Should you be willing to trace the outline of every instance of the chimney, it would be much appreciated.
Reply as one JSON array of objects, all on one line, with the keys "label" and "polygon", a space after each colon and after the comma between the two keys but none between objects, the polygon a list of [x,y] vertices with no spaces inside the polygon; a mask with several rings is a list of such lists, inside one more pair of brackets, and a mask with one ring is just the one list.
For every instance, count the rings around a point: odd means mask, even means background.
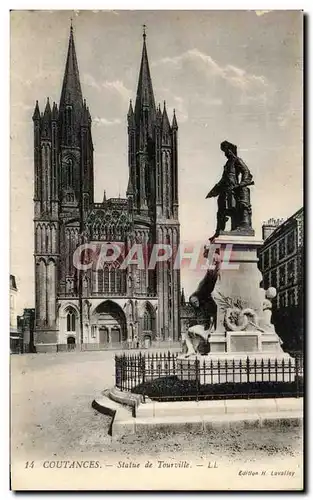
[{"label": "chimney", "polygon": [[272,218],[267,221],[263,223],[262,228],[262,239],[264,240],[268,239],[275,230],[283,221],[283,219],[276,219]]}]

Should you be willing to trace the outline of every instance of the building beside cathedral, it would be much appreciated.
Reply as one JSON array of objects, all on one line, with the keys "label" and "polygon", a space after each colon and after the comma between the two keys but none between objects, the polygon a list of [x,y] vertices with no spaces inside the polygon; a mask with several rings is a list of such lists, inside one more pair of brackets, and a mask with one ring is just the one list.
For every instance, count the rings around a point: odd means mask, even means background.
[{"label": "building beside cathedral", "polygon": [[304,212],[301,208],[286,220],[278,219],[271,219],[262,225],[262,235],[264,243],[259,252],[259,267],[262,273],[264,288],[274,287],[277,291],[277,296],[273,301],[273,313],[272,320],[279,335],[284,343],[284,349],[295,350],[303,350],[303,334],[304,328],[303,324],[304,272],[304,247],[303,243],[304,219]]},{"label": "building beside cathedral", "polygon": [[177,135],[178,129],[175,113],[170,124],[165,105],[162,110],[155,102],[147,55],[146,36],[144,32],[142,53],[135,105],[130,104],[127,116],[128,124],[128,157],[129,181],[125,198],[104,199],[100,202],[94,200],[94,172],[91,115],[82,94],[73,33],[71,27],[64,78],[59,106],[48,99],[42,114],[37,101],[33,116],[34,132],[34,158],[35,180],[34,205],[36,317],[34,339],[37,352],[61,350],[82,343],[86,349],[137,345],[149,345],[155,342],[176,342],[180,335],[179,301],[180,297],[180,270],[174,268],[172,261],[158,263],[154,269],[139,269],[135,263],[123,268],[119,260],[105,264],[100,268],[94,265],[86,271],[78,271],[73,262],[73,253],[83,243],[99,245],[104,242],[117,242],[123,245],[127,254],[133,244],[142,244],[146,252],[151,253],[154,244],[165,244],[177,248],[179,244]]}]

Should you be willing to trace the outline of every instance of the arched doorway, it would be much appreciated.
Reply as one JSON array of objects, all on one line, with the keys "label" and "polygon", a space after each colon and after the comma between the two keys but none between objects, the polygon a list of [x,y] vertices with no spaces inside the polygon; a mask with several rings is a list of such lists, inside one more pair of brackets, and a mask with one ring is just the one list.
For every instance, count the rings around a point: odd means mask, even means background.
[{"label": "arched doorway", "polygon": [[93,320],[97,323],[99,331],[99,343],[105,345],[110,345],[119,344],[124,341],[126,341],[127,334],[125,314],[119,305],[112,301],[108,300],[100,304],[95,310],[93,314]]},{"label": "arched doorway", "polygon": [[68,350],[75,350],[76,342],[75,338],[73,336],[69,336],[67,339],[67,344]]},{"label": "arched doorway", "polygon": [[142,334],[144,341],[144,343],[146,347],[150,347],[151,344],[153,339],[155,339],[155,330],[156,326],[155,312],[152,306],[149,302],[146,302],[142,317]]}]

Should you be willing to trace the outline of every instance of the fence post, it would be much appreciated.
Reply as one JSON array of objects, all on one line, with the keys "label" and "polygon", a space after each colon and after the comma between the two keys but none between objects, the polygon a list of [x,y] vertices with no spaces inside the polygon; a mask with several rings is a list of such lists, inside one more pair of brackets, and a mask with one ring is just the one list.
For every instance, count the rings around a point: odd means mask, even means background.
[{"label": "fence post", "polygon": [[297,354],[295,356],[295,371],[296,389],[296,397],[298,398],[300,397],[299,390],[299,358]]},{"label": "fence post", "polygon": [[250,384],[249,386],[250,380],[250,360],[248,356],[247,355],[246,367],[247,377],[247,381],[248,385],[247,386],[248,390],[248,394],[247,395],[249,400]]},{"label": "fence post", "polygon": [[115,386],[119,388],[118,385],[119,387],[118,378],[118,359],[116,354],[115,356]]},{"label": "fence post", "polygon": [[[146,366],[145,356],[142,356],[141,360],[142,376],[142,381],[143,385],[145,384],[146,374],[145,372],[146,368],[145,364]],[[145,393],[144,391],[143,394],[143,402],[145,402]],[[140,355],[141,357],[141,352]],[[144,390],[145,391],[145,387]]]},{"label": "fence post", "polygon": [[123,356],[124,358],[124,363],[126,375],[126,381],[125,390],[128,391],[129,389],[129,371],[130,373],[129,366],[129,361],[127,357],[124,352]]},{"label": "fence post", "polygon": [[200,380],[200,372],[199,374],[200,368],[200,362],[197,357],[195,361],[195,366],[196,384],[196,401],[198,401],[199,392]]}]

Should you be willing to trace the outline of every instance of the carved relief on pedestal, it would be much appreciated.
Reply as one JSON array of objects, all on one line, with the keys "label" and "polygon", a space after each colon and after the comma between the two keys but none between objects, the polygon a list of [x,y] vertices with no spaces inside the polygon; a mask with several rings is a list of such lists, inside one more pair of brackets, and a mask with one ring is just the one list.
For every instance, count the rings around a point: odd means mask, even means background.
[{"label": "carved relief on pedestal", "polygon": [[226,297],[220,294],[215,299],[220,309],[225,312],[224,320],[224,324],[226,331],[243,331],[249,329],[250,331],[253,330],[263,331],[258,324],[258,318],[257,314],[253,309],[248,307],[248,304],[239,297],[234,298]]}]

